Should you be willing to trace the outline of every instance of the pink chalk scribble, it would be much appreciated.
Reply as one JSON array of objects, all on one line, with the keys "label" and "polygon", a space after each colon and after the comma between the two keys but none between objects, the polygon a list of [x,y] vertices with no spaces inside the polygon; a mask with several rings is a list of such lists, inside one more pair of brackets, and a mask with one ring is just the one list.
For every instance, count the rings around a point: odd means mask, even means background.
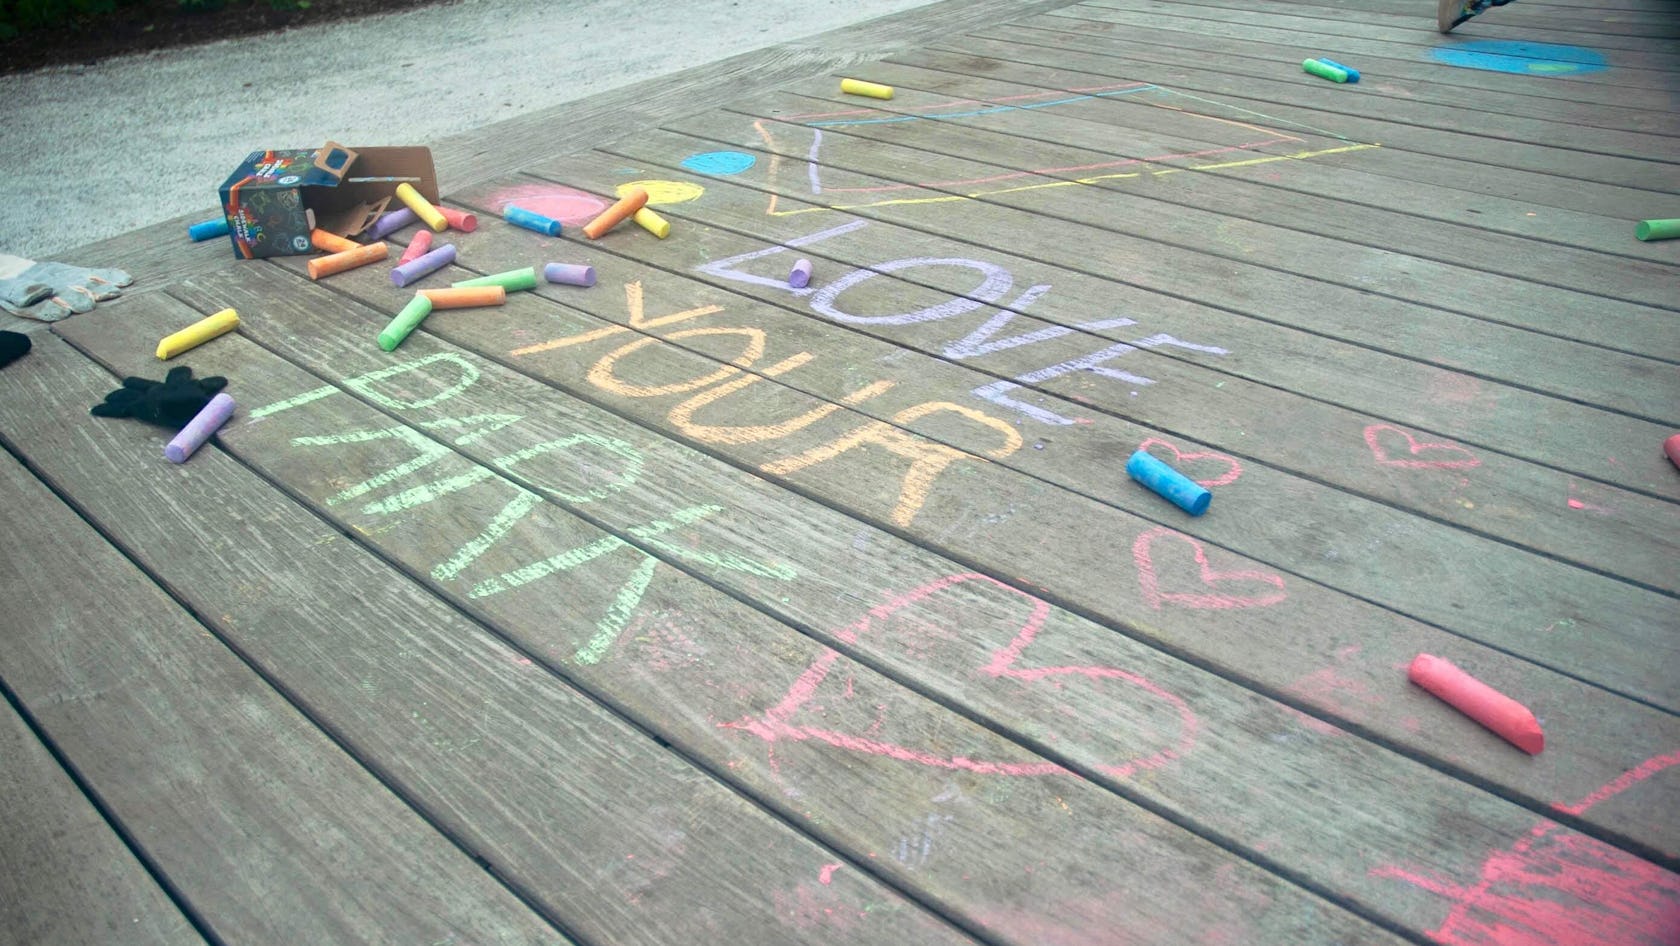
[{"label": "pink chalk scribble", "polygon": [[[1159,525],[1139,535],[1134,543],[1133,552],[1143,596],[1150,607],[1159,610],[1165,603],[1192,609],[1239,609],[1270,606],[1287,598],[1284,579],[1278,575],[1257,570],[1217,571],[1210,566],[1205,548],[1193,538]],[[1198,569],[1201,587],[1193,591],[1164,591],[1160,588],[1153,548],[1157,542],[1164,539],[1189,546]],[[1272,590],[1237,594],[1222,589],[1242,584],[1271,586]]]},{"label": "pink chalk scribble", "polygon": [[[1482,864],[1477,881],[1469,885],[1392,866],[1373,868],[1371,876],[1401,880],[1454,901],[1442,925],[1427,935],[1446,946],[1675,946],[1680,943],[1680,877],[1650,862],[1548,820],[1542,820],[1507,849],[1492,852]],[[1680,751],[1649,759],[1574,804],[1554,804],[1557,810],[1577,815],[1680,762]]]},{"label": "pink chalk scribble", "polygon": [[[1021,666],[1023,658],[1042,630],[1051,610],[1047,603],[983,574],[967,573],[947,576],[871,608],[862,619],[833,633],[839,640],[852,644],[904,610],[940,592],[971,581],[998,588],[1031,604],[1031,612],[1008,643],[990,653],[987,662],[977,669],[983,680],[1060,686],[1062,680],[1113,681],[1142,691],[1168,708],[1176,719],[1177,739],[1170,745],[1126,760],[1095,766],[1098,770],[1116,778],[1126,778],[1139,771],[1159,768],[1187,753],[1195,744],[1200,722],[1183,699],[1136,673],[1111,666]],[[860,717],[872,720],[868,729],[861,733],[797,722],[802,712],[820,720],[830,717],[830,709],[817,695],[844,656],[837,650],[827,649],[795,680],[777,704],[761,714],[718,725],[750,733],[771,744],[780,740],[821,742],[844,750],[938,768],[1008,776],[1038,776],[1072,774],[1055,762],[990,760],[941,753],[874,735],[883,719],[883,708],[871,702]],[[851,691],[852,679],[849,675],[827,696],[830,704],[866,703]]]},{"label": "pink chalk scribble", "polygon": [[821,865],[818,878],[820,883],[825,886],[830,885],[835,872],[845,866],[839,862]]},{"label": "pink chalk scribble", "polygon": [[[1482,461],[1467,449],[1459,445],[1445,442],[1420,442],[1409,432],[1390,424],[1374,424],[1364,428],[1363,437],[1378,464],[1407,469],[1471,469],[1479,466]],[[1384,442],[1396,444],[1395,436],[1405,439],[1406,455],[1396,455]]]},{"label": "pink chalk scribble", "polygon": [[564,185],[543,183],[526,183],[501,187],[490,196],[489,202],[499,213],[509,204],[516,204],[525,209],[557,219],[570,226],[580,226],[590,221],[609,205],[607,201],[597,196]]},{"label": "pink chalk scribble", "polygon": [[1227,455],[1211,451],[1184,452],[1171,442],[1151,436],[1138,445],[1138,449],[1148,452],[1153,447],[1161,447],[1171,451],[1174,457],[1173,465],[1177,467],[1187,462],[1202,460],[1213,460],[1226,465],[1228,469],[1219,475],[1210,479],[1194,479],[1197,484],[1209,489],[1230,484],[1238,479],[1242,474],[1242,467],[1236,459]]}]

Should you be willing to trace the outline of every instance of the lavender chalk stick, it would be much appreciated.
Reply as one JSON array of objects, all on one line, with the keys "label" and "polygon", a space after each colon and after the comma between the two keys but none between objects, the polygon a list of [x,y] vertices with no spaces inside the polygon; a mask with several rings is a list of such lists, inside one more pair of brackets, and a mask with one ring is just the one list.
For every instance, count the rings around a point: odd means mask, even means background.
[{"label": "lavender chalk stick", "polygon": [[513,205],[507,205],[503,211],[504,219],[517,226],[549,236],[558,236],[562,230],[562,225],[559,220]]},{"label": "lavender chalk stick", "polygon": [[382,215],[362,236],[368,242],[376,242],[404,227],[408,226],[418,221],[418,217],[412,209],[405,208]]},{"label": "lavender chalk stick", "polygon": [[407,263],[394,267],[391,273],[391,280],[395,286],[402,287],[455,261],[457,252],[453,244],[444,244]]},{"label": "lavender chalk stick", "polygon": [[164,455],[171,462],[179,464],[184,462],[231,417],[235,407],[235,401],[225,393],[218,393],[208,403],[164,448]]},{"label": "lavender chalk stick", "polygon": [[229,234],[230,230],[226,217],[222,217],[191,225],[188,229],[190,239],[196,242],[202,241]]},{"label": "lavender chalk stick", "polygon": [[1199,516],[1205,511],[1211,500],[1211,493],[1170,466],[1143,450],[1138,450],[1129,459],[1125,469],[1131,477],[1194,516]]},{"label": "lavender chalk stick", "polygon": [[555,262],[546,264],[544,268],[544,275],[547,282],[587,287],[595,286],[596,275],[592,266],[577,264],[567,264]]},{"label": "lavender chalk stick", "polygon": [[809,283],[812,273],[812,263],[807,259],[801,258],[793,266],[788,277],[788,285],[793,288],[805,288]]}]

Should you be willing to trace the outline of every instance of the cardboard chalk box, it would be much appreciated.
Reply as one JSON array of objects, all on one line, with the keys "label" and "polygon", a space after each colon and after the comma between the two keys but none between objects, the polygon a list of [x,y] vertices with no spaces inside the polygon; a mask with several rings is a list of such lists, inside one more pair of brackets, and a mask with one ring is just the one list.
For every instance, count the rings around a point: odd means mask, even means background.
[{"label": "cardboard chalk box", "polygon": [[313,253],[310,234],[315,227],[346,237],[361,233],[387,208],[399,183],[407,182],[434,205],[440,199],[431,153],[426,147],[372,147],[351,149],[330,141],[316,150],[275,150],[251,152],[218,191],[236,255],[245,259]]}]

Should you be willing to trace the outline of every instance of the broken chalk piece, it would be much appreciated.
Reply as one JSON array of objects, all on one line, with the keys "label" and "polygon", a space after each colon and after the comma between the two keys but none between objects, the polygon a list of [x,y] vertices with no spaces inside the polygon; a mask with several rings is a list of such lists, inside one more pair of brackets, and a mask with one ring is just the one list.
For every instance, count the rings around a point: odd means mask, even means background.
[{"label": "broken chalk piece", "polygon": [[308,260],[307,267],[309,278],[313,280],[363,266],[389,258],[389,248],[385,242],[377,242],[369,245]]},{"label": "broken chalk piece", "polygon": [[226,235],[231,231],[225,216],[191,225],[188,229],[189,238],[196,242],[203,241]]},{"label": "broken chalk piece", "polygon": [[638,225],[660,239],[665,239],[669,234],[671,226],[667,220],[650,209],[644,207],[637,210],[633,216],[633,221]]},{"label": "broken chalk piece", "polygon": [[1673,239],[1680,236],[1680,217],[1671,219],[1652,219],[1641,221],[1636,225],[1636,238],[1642,241]]},{"label": "broken chalk piece", "polygon": [[1305,72],[1339,83],[1345,83],[1349,80],[1347,73],[1342,69],[1327,65],[1315,59],[1303,60],[1302,67]]},{"label": "broken chalk piece", "polygon": [[886,100],[893,99],[894,89],[890,86],[848,78],[841,79],[840,89],[842,93],[858,95]]},{"label": "broken chalk piece", "polygon": [[445,244],[406,263],[396,266],[391,273],[391,282],[398,287],[403,287],[455,261],[457,252],[453,244]]},{"label": "broken chalk piece", "polygon": [[1533,713],[1525,706],[1465,672],[1447,660],[1427,654],[1418,654],[1407,669],[1410,680],[1529,754],[1539,754],[1544,746],[1544,734]]},{"label": "broken chalk piece", "polygon": [[1318,57],[1318,61],[1323,64],[1330,67],[1340,69],[1346,74],[1346,82],[1351,83],[1355,83],[1359,82],[1360,74],[1357,70],[1330,59],[1322,57]]},{"label": "broken chalk piece", "polygon": [[416,233],[398,261],[399,267],[419,258],[432,250],[433,235],[431,230],[421,230]]},{"label": "broken chalk piece", "polygon": [[1131,477],[1195,517],[1205,512],[1211,500],[1210,492],[1146,451],[1139,449],[1129,459],[1125,468]]},{"label": "broken chalk piece", "polygon": [[650,194],[642,187],[633,187],[627,194],[584,226],[584,233],[591,240],[597,239],[647,204]]},{"label": "broken chalk piece", "polygon": [[478,221],[476,215],[448,207],[438,206],[437,210],[444,218],[449,228],[464,232],[474,232],[478,226]]},{"label": "broken chalk piece", "polygon": [[234,329],[240,322],[234,309],[226,308],[162,339],[156,350],[156,357],[166,360]]},{"label": "broken chalk piece", "polygon": [[559,236],[562,230],[562,221],[510,204],[503,208],[503,216],[505,220],[519,227],[549,236]]},{"label": "broken chalk piece", "polygon": [[427,298],[434,309],[445,309],[496,306],[505,304],[507,290],[496,285],[460,287],[441,289],[421,290],[419,294]]},{"label": "broken chalk piece", "polygon": [[552,262],[544,266],[544,277],[548,282],[585,287],[595,286],[596,276],[593,266]]},{"label": "broken chalk piece", "polygon": [[318,250],[329,253],[336,253],[356,249],[362,245],[349,239],[319,228],[311,230],[311,245]]},{"label": "broken chalk piece", "polygon": [[400,345],[425,318],[431,312],[433,305],[430,299],[421,294],[416,294],[378,335],[378,344],[383,351],[390,352]]},{"label": "broken chalk piece", "polygon": [[177,434],[164,448],[164,456],[171,462],[179,464],[184,462],[231,417],[235,407],[235,401],[224,392],[216,394]]},{"label": "broken chalk piece", "polygon": [[369,241],[378,241],[391,234],[418,221],[418,217],[412,209],[402,208],[381,215],[363,234],[363,238]]},{"label": "broken chalk piece", "polygon": [[808,286],[812,273],[812,263],[807,259],[801,258],[792,266],[787,280],[790,287],[795,288],[804,288]]},{"label": "broken chalk piece", "polygon": [[488,286],[499,286],[508,292],[535,289],[538,283],[534,266],[521,269],[506,271],[451,283],[451,288],[466,288]]},{"label": "broken chalk piece", "polygon": [[1664,443],[1664,452],[1673,464],[1680,469],[1680,432],[1669,437]]},{"label": "broken chalk piece", "polygon": [[394,194],[405,206],[411,210],[435,232],[441,232],[449,226],[443,215],[423,196],[410,184],[405,182],[398,185]]}]

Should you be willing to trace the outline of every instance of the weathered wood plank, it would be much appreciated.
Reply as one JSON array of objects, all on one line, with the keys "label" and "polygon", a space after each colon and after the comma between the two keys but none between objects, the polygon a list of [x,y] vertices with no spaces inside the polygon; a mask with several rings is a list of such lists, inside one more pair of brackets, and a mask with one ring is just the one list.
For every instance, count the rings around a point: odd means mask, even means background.
[{"label": "weathered wood plank", "polygon": [[[447,939],[532,943],[567,941],[377,781],[221,642],[209,635],[120,553],[102,543],[62,541],[87,528],[67,507],[38,495],[25,516],[13,517],[6,558],[8,642],[0,652],[0,671],[11,691],[211,937],[223,942],[340,942],[368,937],[417,942]],[[161,461],[154,439],[124,425],[85,416],[106,378],[51,334],[38,332],[31,355],[0,372],[0,428],[9,447],[28,456],[46,482],[94,508],[120,493],[157,524],[150,551],[179,546],[188,502],[214,505],[221,496],[192,489],[201,470],[173,477],[184,488],[174,496],[141,494],[145,460]],[[91,487],[64,471],[70,464],[104,475]],[[203,536],[213,548],[243,540],[224,530]],[[71,589],[105,589],[97,602]],[[187,576],[201,563],[181,559]]]},{"label": "weathered wood plank", "polygon": [[[594,943],[742,942],[771,929],[783,943],[962,942],[965,938],[857,870],[819,889],[805,880],[836,858],[579,693],[458,608],[440,601],[317,516],[286,501],[232,457],[209,447],[180,468],[161,460],[161,432],[84,414],[110,385],[109,376],[49,337],[29,357],[30,372],[4,371],[0,412],[7,437],[246,657],[302,704],[387,784],[400,791],[441,830],[565,928]],[[449,915],[472,908],[476,880],[458,877],[458,889],[426,894],[415,885],[452,864],[453,848],[388,850],[405,839],[399,821],[369,817],[370,829],[394,836],[365,846],[372,864],[351,863],[374,879],[391,870],[414,878],[400,907],[416,926],[436,924],[415,903],[446,903]],[[96,312],[61,323],[60,332],[117,348],[123,371],[155,371],[145,326],[184,312],[179,302],[153,294],[131,300],[125,312]],[[357,813],[387,792],[361,789],[349,795],[274,802],[301,836],[291,849],[276,839],[274,855],[309,864],[315,846],[337,842],[336,812]],[[236,358],[218,362],[233,339],[192,352],[187,361],[203,375],[228,368],[229,392],[246,405],[227,442],[283,425],[249,419],[260,387]],[[846,925],[803,924],[786,906],[803,888],[819,894],[817,905],[845,913]],[[317,449],[288,451],[342,489],[351,484],[345,465],[320,466]],[[567,601],[545,603],[542,635],[572,621]],[[313,892],[307,878],[295,888],[274,891],[274,909]],[[457,522],[438,512],[412,527],[447,533]],[[354,881],[322,868],[319,884],[338,883],[347,896],[360,889]],[[243,887],[210,877],[216,896],[240,896]],[[483,525],[473,510],[455,510],[475,535]],[[325,912],[319,903],[296,918],[306,924]],[[284,792],[292,777],[276,775],[272,790]],[[297,382],[295,373],[274,375],[273,383]],[[516,902],[507,923],[529,912]],[[336,933],[312,941],[355,940]],[[329,419],[317,432],[344,429]],[[594,598],[616,592],[617,578]],[[274,935],[268,942],[310,941]],[[203,639],[177,630],[170,638]]]},{"label": "weathered wood plank", "polygon": [[[1661,13],[1648,3],[1645,12],[1583,7],[1551,7],[1529,1],[1490,19],[1477,22],[1477,36],[1570,43],[1589,40],[1613,48],[1647,49],[1659,52],[1666,48],[1657,43],[1642,43],[1638,40],[1680,38],[1674,16]],[[1434,28],[1433,10],[1417,11],[1417,5],[1393,0],[1353,0],[1296,4],[1270,0],[1238,5],[1218,0],[1174,0],[1173,13],[1214,19],[1233,8],[1279,16],[1285,24],[1334,35],[1349,21],[1364,26],[1414,31]],[[1131,8],[1130,4],[1111,0],[1092,0],[1091,6],[1119,9]],[[1534,30],[1589,34],[1572,38],[1536,36]]]},{"label": "weathered wood plank", "polygon": [[[639,504],[632,528],[604,533],[564,509],[566,503],[590,510],[634,482],[683,472],[648,469],[639,444],[606,440],[587,427],[562,426],[573,442],[537,441],[523,419],[550,416],[555,395],[544,387],[532,401],[505,390],[479,389],[477,404],[454,402],[487,381],[485,369],[448,350],[425,352],[417,340],[399,362],[364,341],[358,351],[376,370],[342,382],[366,400],[315,393],[322,382],[240,337],[205,347],[201,362],[238,378],[258,417],[223,438],[229,449],[414,574],[430,576],[436,587],[598,695],[773,810],[803,824],[840,850],[864,877],[885,874],[976,931],[1018,942],[1035,941],[1034,930],[1066,928],[1072,936],[1168,942],[1234,927],[1249,941],[1393,941],[1378,929],[1087,781],[1039,779],[1028,792],[1039,804],[1022,807],[975,798],[970,822],[939,835],[949,861],[932,873],[918,861],[882,858],[911,826],[926,825],[931,802],[965,771],[964,765],[908,766],[890,754],[867,755],[848,767],[821,764],[832,749],[826,740],[789,739],[766,754],[749,724],[759,712],[792,699],[788,688],[825,660],[822,646],[675,568],[652,568],[643,582],[613,549],[632,548],[646,560],[676,566],[698,558],[789,584],[787,563],[761,556],[752,543],[693,545],[693,523],[717,517],[748,536],[774,526],[717,502],[703,483],[682,483],[665,509]],[[965,760],[1052,774],[1058,767],[940,705],[860,667],[845,670],[851,688],[892,707],[899,736]],[[663,622],[645,628],[674,648],[663,661],[579,659],[605,621],[637,609]],[[155,309],[88,327],[78,339],[117,365],[143,363],[137,353],[172,317]],[[1217,871],[1232,902],[1185,924],[1185,903],[1201,903],[1196,879]],[[402,440],[360,434],[387,429],[404,402],[440,412]],[[500,476],[448,449],[482,442],[522,443],[492,461]],[[1043,813],[1058,795],[1080,816],[1047,824]],[[428,464],[416,465],[416,448],[427,440],[449,452]],[[878,943],[882,937],[853,926],[821,935]],[[928,936],[901,915],[910,932],[887,933],[891,942]],[[1091,863],[1111,864],[1126,880],[1091,874]],[[1068,901],[1088,905],[1077,918],[1058,915]],[[818,894],[815,865],[802,877],[809,895]],[[256,322],[265,307],[253,298],[245,307]],[[285,325],[292,312],[270,312],[273,325]],[[1257,912],[1237,903],[1271,903]],[[556,627],[557,612],[574,616]]]},{"label": "weathered wood plank", "polygon": [[[1453,877],[1473,872],[1489,838],[1466,844],[1458,829],[1450,843],[1433,828],[1450,811],[1491,832],[1493,850],[1525,831],[1531,817],[1405,759],[1334,731],[948,561],[753,479],[742,479],[718,462],[669,442],[649,441],[634,424],[567,401],[542,383],[462,352],[480,372],[452,412],[494,411],[534,402],[549,404],[524,440],[555,436],[575,427],[574,412],[601,435],[636,441],[650,475],[584,506],[618,531],[635,528],[654,509],[705,490],[721,505],[752,509],[765,524],[752,535],[759,556],[797,565],[803,574],[795,585],[697,557],[687,560],[707,578],[814,634],[824,642],[1038,749],[1091,779],[1148,802],[1267,866],[1370,913],[1417,929],[1434,925],[1439,905],[1390,887],[1397,875],[1372,866],[1428,862]],[[269,269],[257,269],[178,287],[200,306],[231,303],[252,315],[243,324],[262,344],[324,371],[387,364],[366,342],[385,316],[339,301],[325,288],[293,286]],[[898,724],[899,702],[867,689],[844,659],[819,666],[831,680],[845,667],[846,693],[825,690],[823,725],[836,749],[876,756],[884,746],[838,738],[853,731],[921,741]],[[1049,804],[1040,794],[1014,795],[1023,771],[1014,768],[946,789],[932,799],[934,814],[890,855],[925,871],[946,854],[946,821],[966,821],[977,813],[963,791]],[[410,342],[414,353],[445,351],[425,337],[437,332],[467,340],[523,335],[542,306],[523,294],[500,319],[481,312],[436,313]],[[1583,838],[1559,843],[1586,846],[1624,864],[1630,900],[1665,910],[1667,875]],[[726,547],[738,540],[726,523],[710,516],[696,523],[691,549]],[[461,447],[486,462],[520,445],[498,430]],[[476,258],[497,235],[531,243],[524,231],[488,227],[466,238]],[[1031,669],[976,672],[1011,651],[1011,638]],[[1080,811],[1086,803],[1057,789],[1055,819]],[[639,648],[622,640],[597,662],[635,660]],[[1356,846],[1334,841],[1350,816],[1362,824]],[[422,427],[443,416],[441,407],[399,413]],[[686,706],[712,689],[672,687]],[[1137,700],[1103,685],[1137,686],[1155,699]],[[1209,783],[1223,785],[1218,806],[1205,806]],[[1299,781],[1301,772],[1339,773],[1336,779]],[[1178,748],[1153,756],[1140,754],[1177,738]],[[798,738],[805,730],[782,730],[773,747]],[[1631,915],[1613,921],[1623,929],[1645,922]],[[982,767],[955,766],[957,776],[982,774]],[[363,270],[356,281],[371,288],[379,279]],[[564,323],[589,321],[557,310]],[[1156,715],[1177,704],[1177,720]]]},{"label": "weathered wood plank", "polygon": [[[203,939],[8,703],[0,702],[0,841],[0,920],[12,942],[57,946],[85,944],[203,944]],[[28,478],[12,457],[0,458],[0,494],[8,501],[32,501],[38,509],[57,501],[49,494],[22,481]],[[12,565],[7,555],[0,567]]]}]

